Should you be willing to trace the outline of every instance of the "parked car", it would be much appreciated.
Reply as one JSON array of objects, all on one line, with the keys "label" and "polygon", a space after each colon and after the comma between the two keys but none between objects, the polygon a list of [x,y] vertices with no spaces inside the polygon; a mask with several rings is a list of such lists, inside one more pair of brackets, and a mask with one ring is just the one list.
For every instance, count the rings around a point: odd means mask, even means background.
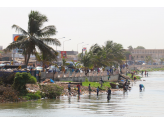
[{"label": "parked car", "polygon": [[54,66],[50,66],[48,72],[48,73],[52,72],[56,70],[56,72],[60,72],[60,69],[59,68]]},{"label": "parked car", "polygon": [[39,66],[38,67],[37,66],[35,70],[43,71],[43,67]]}]

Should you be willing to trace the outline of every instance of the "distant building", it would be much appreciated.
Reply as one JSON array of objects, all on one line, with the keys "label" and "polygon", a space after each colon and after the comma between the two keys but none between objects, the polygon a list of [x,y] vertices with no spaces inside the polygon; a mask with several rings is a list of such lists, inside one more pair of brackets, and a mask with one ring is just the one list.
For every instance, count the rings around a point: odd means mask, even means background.
[{"label": "distant building", "polygon": [[160,58],[164,58],[164,49],[133,49],[132,53],[131,51],[133,57],[135,61],[145,61],[146,56],[147,57],[150,56],[155,60],[159,61]]},{"label": "distant building", "polygon": [[[77,57],[78,53],[77,51],[66,51],[66,58],[67,56],[66,60],[68,61],[72,61],[72,59],[75,63],[78,59]],[[62,61],[61,55],[62,57],[61,52],[62,51],[57,51],[59,52],[58,61]]]},{"label": "distant building", "polygon": [[3,50],[3,46],[0,46],[0,50]]}]

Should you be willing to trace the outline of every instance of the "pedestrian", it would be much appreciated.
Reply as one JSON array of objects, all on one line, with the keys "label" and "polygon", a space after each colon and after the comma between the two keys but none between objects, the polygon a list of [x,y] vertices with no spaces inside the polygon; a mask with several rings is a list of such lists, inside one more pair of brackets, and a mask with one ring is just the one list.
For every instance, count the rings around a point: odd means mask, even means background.
[{"label": "pedestrian", "polygon": [[71,82],[69,82],[68,87],[68,91],[70,96],[71,94],[71,84],[70,86]]},{"label": "pedestrian", "polygon": [[97,97],[99,93],[99,85],[97,88]]},{"label": "pedestrian", "polygon": [[110,67],[110,73],[112,73],[112,69]]},{"label": "pedestrian", "polygon": [[102,76],[100,80],[101,84],[101,88],[102,86],[102,85],[104,82],[102,78]]},{"label": "pedestrian", "polygon": [[111,92],[110,88],[108,88],[108,91],[107,94],[108,92],[107,99],[110,100]]},{"label": "pedestrian", "polygon": [[134,82],[136,79],[136,77],[134,77]]},{"label": "pedestrian", "polygon": [[148,76],[148,71],[147,73],[147,78]]},{"label": "pedestrian", "polygon": [[39,82],[40,84],[41,76],[41,72],[40,70],[38,76]]},{"label": "pedestrian", "polygon": [[107,74],[109,77],[109,70],[107,70]]},{"label": "pedestrian", "polygon": [[146,70],[145,72],[145,78],[146,76]]},{"label": "pedestrian", "polygon": [[88,88],[89,90],[89,94],[91,94],[91,90],[90,83]]},{"label": "pedestrian", "polygon": [[86,73],[86,77],[89,72],[89,69],[87,69]]},{"label": "pedestrian", "polygon": [[143,70],[141,73],[143,77]]},{"label": "pedestrian", "polygon": [[133,80],[133,73],[131,73],[131,77]]},{"label": "pedestrian", "polygon": [[77,85],[78,91],[78,95],[80,95],[80,84]]}]

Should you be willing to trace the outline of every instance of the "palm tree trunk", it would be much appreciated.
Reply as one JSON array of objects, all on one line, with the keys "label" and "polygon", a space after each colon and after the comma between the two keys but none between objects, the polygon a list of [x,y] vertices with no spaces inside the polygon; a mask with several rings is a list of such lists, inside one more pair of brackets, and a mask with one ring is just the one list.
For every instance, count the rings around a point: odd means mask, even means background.
[{"label": "palm tree trunk", "polygon": [[25,55],[27,56],[26,59],[25,63],[27,67],[30,57],[30,54]]}]

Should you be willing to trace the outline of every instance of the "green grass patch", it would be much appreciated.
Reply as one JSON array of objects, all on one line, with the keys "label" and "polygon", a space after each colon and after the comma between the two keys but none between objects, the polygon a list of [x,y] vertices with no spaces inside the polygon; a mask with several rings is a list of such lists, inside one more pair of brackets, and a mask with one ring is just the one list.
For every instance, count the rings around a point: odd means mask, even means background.
[{"label": "green grass patch", "polygon": [[128,78],[129,76],[131,80],[132,78],[133,80],[135,76],[137,78],[135,79],[140,79],[142,77],[135,75],[133,75],[133,78],[131,76],[131,74],[127,74]]},{"label": "green grass patch", "polygon": [[104,82],[102,86],[102,87],[101,89],[101,84],[98,82],[82,82],[82,86],[89,86],[89,83],[91,87],[93,87],[97,88],[99,85],[99,89],[102,90],[107,90],[105,89],[109,87],[110,88],[111,88],[110,83],[115,83],[113,82]]}]

